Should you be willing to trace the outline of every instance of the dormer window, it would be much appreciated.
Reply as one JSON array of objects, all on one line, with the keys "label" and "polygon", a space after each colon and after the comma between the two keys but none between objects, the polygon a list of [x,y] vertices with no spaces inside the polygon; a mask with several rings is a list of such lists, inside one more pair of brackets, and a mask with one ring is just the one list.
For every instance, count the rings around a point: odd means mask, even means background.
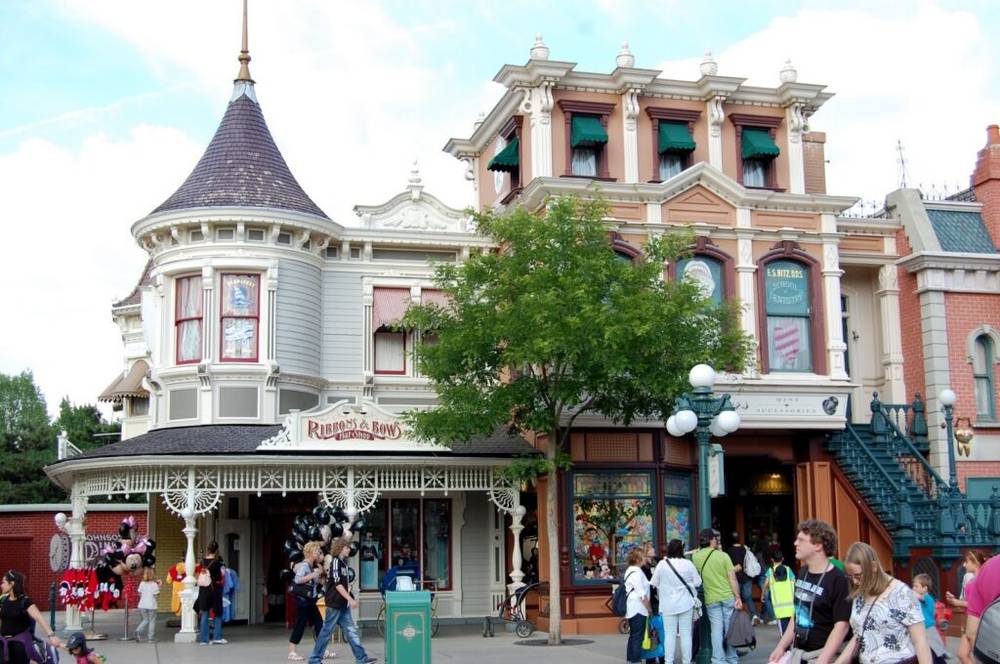
[{"label": "dormer window", "polygon": [[739,181],[744,187],[778,189],[774,161],[781,153],[775,141],[777,128],[783,120],[779,117],[751,116],[733,113],[730,117],[736,127],[737,147],[741,162],[738,174]]},{"label": "dormer window", "polygon": [[651,119],[652,129],[652,138],[654,171],[652,181],[664,181],[676,176],[691,165],[692,154],[696,146],[693,136],[695,123],[700,116],[700,111],[650,107],[645,110]]},{"label": "dormer window", "polygon": [[565,175],[603,179],[612,179],[608,172],[607,145],[609,138],[607,130],[608,117],[614,108],[613,104],[567,100],[560,100],[559,104],[564,114],[566,131],[566,162]]}]

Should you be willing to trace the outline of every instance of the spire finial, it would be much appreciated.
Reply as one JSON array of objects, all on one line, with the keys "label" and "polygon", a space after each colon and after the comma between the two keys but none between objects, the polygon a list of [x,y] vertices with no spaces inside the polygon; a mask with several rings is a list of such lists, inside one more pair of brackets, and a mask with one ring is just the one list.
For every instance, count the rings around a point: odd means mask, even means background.
[{"label": "spire finial", "polygon": [[247,0],[243,0],[242,42],[242,47],[238,59],[240,63],[240,68],[238,76],[234,82],[245,81],[250,83],[254,82],[250,75],[248,66],[251,59],[248,48],[248,31],[247,8]]}]

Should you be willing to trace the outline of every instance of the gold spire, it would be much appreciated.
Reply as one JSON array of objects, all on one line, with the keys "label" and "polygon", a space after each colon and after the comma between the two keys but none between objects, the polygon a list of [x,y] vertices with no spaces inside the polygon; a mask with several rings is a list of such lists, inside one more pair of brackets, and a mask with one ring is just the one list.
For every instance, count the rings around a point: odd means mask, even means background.
[{"label": "gold spire", "polygon": [[247,6],[247,0],[243,0],[242,46],[238,59],[240,63],[240,68],[238,76],[234,82],[245,81],[250,83],[254,82],[250,75],[248,66],[251,59],[248,48]]}]

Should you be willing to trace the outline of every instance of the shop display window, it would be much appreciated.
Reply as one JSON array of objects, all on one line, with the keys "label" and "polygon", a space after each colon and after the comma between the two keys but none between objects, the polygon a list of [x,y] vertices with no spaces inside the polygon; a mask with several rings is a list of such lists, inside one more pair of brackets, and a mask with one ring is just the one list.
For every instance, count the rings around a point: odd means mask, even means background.
[{"label": "shop display window", "polygon": [[365,516],[368,526],[362,537],[359,550],[360,566],[360,586],[362,591],[378,591],[388,569],[395,567],[416,567],[421,581],[434,581],[438,591],[451,589],[451,500],[446,498],[400,498],[396,499],[380,499]]},{"label": "shop display window", "polygon": [[571,475],[571,494],[570,499],[573,543],[572,568],[574,582],[581,584],[595,583],[620,576],[625,569],[627,554],[633,547],[655,544],[653,483],[651,474],[646,472],[599,471],[595,472],[578,472]]},{"label": "shop display window", "polygon": [[692,543],[691,519],[691,479],[690,475],[668,474],[664,476],[664,542],[668,542],[673,539],[680,539],[686,546]]}]

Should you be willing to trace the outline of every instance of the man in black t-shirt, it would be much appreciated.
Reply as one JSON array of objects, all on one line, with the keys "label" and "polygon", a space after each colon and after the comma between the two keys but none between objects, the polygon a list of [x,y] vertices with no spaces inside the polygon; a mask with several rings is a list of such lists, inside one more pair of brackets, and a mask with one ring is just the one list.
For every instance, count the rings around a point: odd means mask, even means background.
[{"label": "man in black t-shirt", "polygon": [[810,658],[818,664],[829,664],[834,661],[848,634],[851,609],[848,580],[844,574],[828,561],[836,552],[837,538],[835,532],[827,522],[809,519],[800,524],[795,542],[796,556],[801,565],[795,587],[794,600],[795,610],[794,617],[769,658],[769,662],[778,662],[790,647],[805,653],[819,653]]},{"label": "man in black t-shirt", "polygon": [[746,555],[748,551],[747,547],[740,543],[740,533],[733,531],[732,536],[732,543],[727,552],[735,568],[742,601],[748,609],[755,625],[761,621],[758,617],[752,593],[753,577],[748,576],[745,569]]},{"label": "man in black t-shirt", "polygon": [[336,626],[340,626],[345,637],[353,652],[356,662],[363,664],[370,664],[376,662],[375,658],[368,656],[361,644],[359,633],[352,616],[352,609],[358,608],[358,603],[349,590],[350,577],[347,563],[351,552],[351,542],[349,538],[341,537],[333,541],[331,548],[333,558],[327,573],[327,581],[325,593],[326,614],[322,630],[316,639],[314,648],[309,659],[309,664],[321,664],[328,644]]}]

